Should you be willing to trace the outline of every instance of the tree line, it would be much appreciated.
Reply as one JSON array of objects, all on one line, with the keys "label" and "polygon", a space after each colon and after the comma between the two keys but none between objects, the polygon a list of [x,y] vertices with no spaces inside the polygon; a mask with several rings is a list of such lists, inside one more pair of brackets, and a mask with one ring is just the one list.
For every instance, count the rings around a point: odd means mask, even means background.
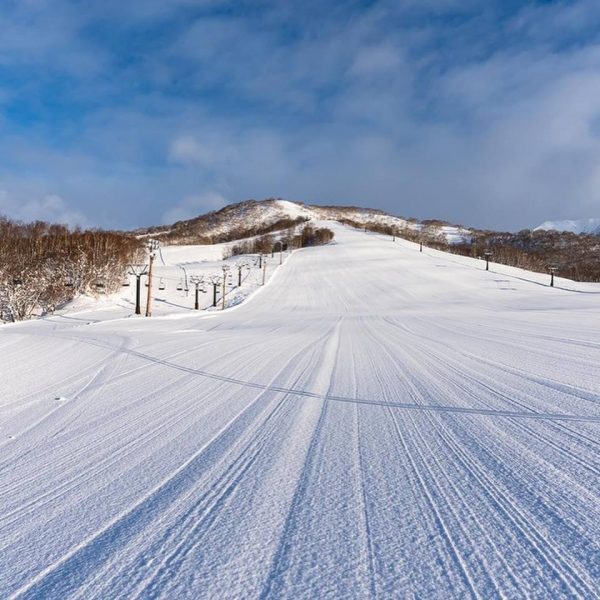
[{"label": "tree line", "polygon": [[47,314],[81,294],[96,295],[103,292],[111,293],[117,290],[122,283],[128,265],[143,259],[143,243],[131,235],[118,232],[94,230],[70,229],[64,225],[52,224],[40,221],[24,224],[0,217],[0,321],[15,321],[29,318],[35,314]]},{"label": "tree line", "polygon": [[317,228],[307,223],[298,233],[295,226],[289,227],[276,237],[271,234],[262,235],[251,239],[244,240],[237,244],[232,245],[228,250],[228,256],[233,256],[245,254],[267,254],[280,249],[278,242],[281,242],[283,250],[307,247],[321,245],[328,243],[334,239],[334,231],[323,227]]}]

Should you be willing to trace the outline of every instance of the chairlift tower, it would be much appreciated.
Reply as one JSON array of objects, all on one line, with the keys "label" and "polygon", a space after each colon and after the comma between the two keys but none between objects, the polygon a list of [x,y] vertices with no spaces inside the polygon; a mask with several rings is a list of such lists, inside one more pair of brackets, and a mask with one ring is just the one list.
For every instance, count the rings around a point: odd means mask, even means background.
[{"label": "chairlift tower", "polygon": [[210,279],[210,281],[213,287],[213,301],[212,306],[215,307],[217,306],[217,298],[218,288],[221,282],[220,277],[217,275],[213,275]]},{"label": "chairlift tower", "polygon": [[141,315],[141,277],[147,274],[147,265],[130,265],[130,274],[136,277],[136,299],[135,314]]},{"label": "chairlift tower", "polygon": [[249,264],[243,261],[237,263],[238,275],[238,287],[241,287],[242,283],[242,271],[244,268],[249,269]]},{"label": "chairlift tower", "polygon": [[489,271],[489,264],[490,260],[493,255],[493,252],[490,250],[488,249],[484,251],[484,257],[486,261],[486,271]]},{"label": "chairlift tower", "polygon": [[191,275],[190,281],[195,287],[195,302],[194,309],[199,311],[199,297],[200,287],[204,281],[202,276]]},{"label": "chairlift tower", "polygon": [[272,250],[272,258],[274,255],[274,250],[277,244],[279,244],[279,263],[281,266],[282,262],[283,243],[281,240],[277,240],[274,244]]}]

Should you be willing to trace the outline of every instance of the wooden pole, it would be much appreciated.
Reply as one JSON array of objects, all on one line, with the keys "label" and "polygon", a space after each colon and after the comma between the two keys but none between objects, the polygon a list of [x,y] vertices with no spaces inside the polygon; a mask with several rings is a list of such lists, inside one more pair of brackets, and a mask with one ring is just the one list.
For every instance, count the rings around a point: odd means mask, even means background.
[{"label": "wooden pole", "polygon": [[152,287],[153,267],[154,255],[151,251],[149,258],[148,283],[148,288],[146,309],[145,317],[151,317],[152,313],[152,308],[151,304],[152,300]]},{"label": "wooden pole", "polygon": [[224,269],[223,274],[222,293],[222,310],[226,309],[225,308],[225,304],[226,284],[226,272]]}]

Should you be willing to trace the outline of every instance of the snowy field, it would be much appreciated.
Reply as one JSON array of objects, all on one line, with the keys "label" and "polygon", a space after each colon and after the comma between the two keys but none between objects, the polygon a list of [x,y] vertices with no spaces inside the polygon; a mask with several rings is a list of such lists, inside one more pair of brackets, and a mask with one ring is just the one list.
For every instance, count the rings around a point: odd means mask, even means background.
[{"label": "snowy field", "polygon": [[[154,319],[132,317],[128,297],[41,320],[0,328],[0,598],[343,598],[595,598],[600,592],[600,286],[559,280],[549,289],[549,277],[492,264],[488,273],[481,261],[449,255],[336,226],[336,244],[294,252],[266,285],[233,310],[192,312],[189,296],[176,307],[165,301]],[[190,257],[172,255],[164,260],[164,276],[179,281],[177,271]]]}]

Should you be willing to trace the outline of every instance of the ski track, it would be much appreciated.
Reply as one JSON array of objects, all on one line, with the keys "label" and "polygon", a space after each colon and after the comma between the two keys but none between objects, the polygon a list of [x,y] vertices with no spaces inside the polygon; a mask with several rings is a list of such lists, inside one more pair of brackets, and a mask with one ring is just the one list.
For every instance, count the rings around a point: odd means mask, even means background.
[{"label": "ski track", "polygon": [[[145,573],[145,557],[140,557],[130,569],[130,583],[134,589],[130,592],[132,596],[152,597],[160,588],[159,583],[165,579],[165,575],[175,570],[182,557],[190,553],[192,548],[198,545],[212,522],[218,517],[218,507],[231,495],[220,491],[224,488],[228,493],[235,488],[241,478],[255,461],[269,437],[264,430],[268,430],[271,434],[277,430],[276,426],[284,416],[290,412],[291,404],[287,396],[282,397],[253,434],[227,469],[226,476],[220,483],[210,485],[210,494],[217,496],[209,511],[206,507],[207,501],[203,498],[185,514],[179,517],[177,526],[167,530],[164,536],[155,542],[154,547],[150,548],[148,554],[153,557],[162,556],[155,567],[156,559],[152,560],[152,570],[150,574]],[[287,362],[282,372],[290,370],[290,364],[308,349],[305,347]],[[235,446],[225,458],[229,461],[229,454],[235,454]],[[239,446],[244,438],[240,438]],[[230,470],[235,476],[229,475]],[[302,375],[306,374],[304,368]],[[174,546],[167,551],[170,546]]]},{"label": "ski track", "polygon": [[58,318],[0,328],[3,373],[0,388],[0,598],[143,598],[450,598],[600,598],[600,312],[597,295],[572,283],[572,290],[548,288],[537,275],[503,267],[485,273],[480,263],[431,251],[420,253],[415,245],[335,225],[336,244],[294,252],[262,290],[233,311],[178,315],[176,319],[107,319],[107,309],[80,319]]}]

